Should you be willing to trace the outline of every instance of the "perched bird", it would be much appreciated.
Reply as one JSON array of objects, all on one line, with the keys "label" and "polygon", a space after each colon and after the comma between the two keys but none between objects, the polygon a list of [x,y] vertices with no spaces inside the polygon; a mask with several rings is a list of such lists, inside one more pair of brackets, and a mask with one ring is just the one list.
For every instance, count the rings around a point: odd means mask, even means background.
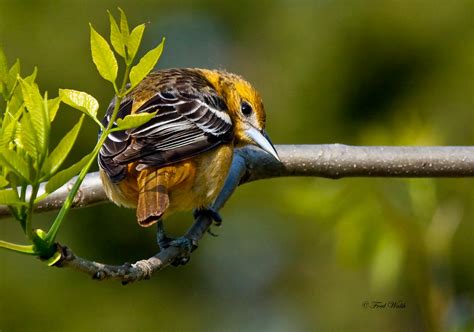
[{"label": "perched bird", "polygon": [[[265,113],[261,97],[257,91],[240,76],[223,71],[200,69],[169,69],[152,72],[121,102],[117,117],[146,112],[158,112],[150,121],[136,128],[110,133],[99,154],[100,175],[108,198],[118,205],[136,209],[137,221],[144,228],[159,222],[159,246],[169,246],[171,240],[164,236],[161,220],[174,212],[195,209],[195,214],[206,213],[216,221],[220,222],[220,216],[210,208],[223,186],[231,165],[234,148],[250,144],[258,146],[278,159],[278,155],[265,132]],[[102,122],[105,127],[109,123],[115,104],[113,99]]]}]

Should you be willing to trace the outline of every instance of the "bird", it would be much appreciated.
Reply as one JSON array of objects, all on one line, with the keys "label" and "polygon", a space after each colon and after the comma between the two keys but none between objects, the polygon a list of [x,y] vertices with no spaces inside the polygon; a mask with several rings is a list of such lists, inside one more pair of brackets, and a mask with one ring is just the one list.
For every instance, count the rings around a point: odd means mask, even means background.
[{"label": "bird", "polygon": [[[254,144],[278,160],[278,155],[265,130],[266,116],[261,96],[255,88],[241,76],[226,71],[195,68],[174,68],[153,71],[138,84],[120,103],[116,119],[123,118],[129,114],[156,113],[148,122],[135,128],[109,133],[98,155],[99,173],[107,197],[117,205],[136,209],[137,223],[144,228],[158,224],[158,245],[162,248],[182,243],[165,235],[162,221],[175,212],[194,210],[194,217],[205,214],[219,224],[222,220],[221,216],[210,207],[222,188],[230,169],[235,148]],[[110,123],[116,101],[115,97],[110,104],[102,121],[104,128]]]}]

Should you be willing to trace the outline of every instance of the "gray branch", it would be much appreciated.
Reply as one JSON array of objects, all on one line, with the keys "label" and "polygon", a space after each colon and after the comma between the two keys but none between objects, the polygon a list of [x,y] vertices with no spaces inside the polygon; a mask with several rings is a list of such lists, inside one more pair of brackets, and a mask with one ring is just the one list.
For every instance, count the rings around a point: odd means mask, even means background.
[{"label": "gray branch", "polygon": [[[281,163],[259,149],[251,147],[236,150],[236,155],[240,155],[245,160],[246,168],[241,184],[252,181],[277,177],[296,176],[312,176],[336,179],[346,177],[404,177],[408,178],[425,177],[474,177],[474,147],[469,146],[443,147],[407,147],[385,146],[351,146],[339,144],[329,144],[327,145],[276,145],[280,157]],[[82,207],[108,201],[97,173],[90,173],[86,177],[74,201],[74,207]],[[44,199],[36,208],[36,212],[42,212],[60,209],[75,180],[74,179]],[[0,205],[0,218],[10,216],[9,208]]]},{"label": "gray branch", "polygon": [[[339,144],[330,145],[280,145],[276,147],[280,157],[281,163],[257,148],[249,147],[236,150],[231,171],[224,188],[214,205],[216,211],[221,208],[239,184],[267,178],[290,176],[313,176],[337,179],[345,177],[474,177],[474,147],[463,146],[453,147],[426,147],[350,146]],[[131,264],[113,266],[89,261],[76,256],[68,247],[63,247],[63,258],[60,262],[60,266],[68,266],[91,275],[96,279],[117,279],[125,283],[149,278],[155,272],[164,268],[181,257],[186,257],[188,253],[176,247],[169,247],[150,258]],[[107,201],[103,188],[97,173],[91,173],[86,177],[74,202],[74,207],[81,207]],[[45,199],[36,208],[37,212],[59,209],[62,205],[74,180],[67,184]],[[196,245],[213,223],[209,218],[199,217],[186,234]],[[7,207],[0,206],[0,218],[10,215]]]}]

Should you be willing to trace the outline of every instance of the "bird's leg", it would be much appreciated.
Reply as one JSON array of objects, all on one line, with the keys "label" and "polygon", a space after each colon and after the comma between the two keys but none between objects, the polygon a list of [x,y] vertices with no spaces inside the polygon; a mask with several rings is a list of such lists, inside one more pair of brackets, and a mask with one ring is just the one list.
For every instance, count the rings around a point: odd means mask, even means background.
[{"label": "bird's leg", "polygon": [[[221,226],[222,222],[222,218],[217,211],[222,208],[225,203],[230,197],[238,186],[244,176],[245,176],[247,168],[246,161],[239,149],[237,149],[234,155],[230,169],[224,185],[221,190],[211,207],[198,209],[194,210],[194,216],[195,220],[202,215],[208,217],[217,226]],[[217,236],[209,228],[207,232],[213,236]]]},{"label": "bird's leg", "polygon": [[[242,178],[245,176],[247,167],[244,156],[238,151],[234,156],[229,174],[221,191],[210,209],[206,209],[213,211],[209,217],[212,220],[220,224],[223,220],[217,212],[230,197],[239,184]],[[197,240],[192,240],[188,237],[184,236],[178,239],[174,239],[167,237],[164,231],[162,220],[160,219],[157,223],[158,230],[157,235],[158,245],[163,249],[173,245],[180,247],[190,248],[189,253],[193,251],[197,248]],[[188,234],[193,231],[195,227],[200,228],[202,223],[198,218],[201,212],[197,210],[194,215],[195,221]],[[172,264],[176,266],[178,265],[185,264],[189,259],[189,255],[186,257],[177,258]],[[206,223],[205,227],[209,227]]]},{"label": "bird's leg", "polygon": [[164,249],[170,246],[169,242],[170,243],[173,239],[173,238],[168,237],[165,232],[162,219],[159,219],[157,222],[157,243],[160,248],[160,249]]},{"label": "bird's leg", "polygon": [[176,247],[184,249],[184,253],[178,257],[171,263],[173,266],[177,266],[186,264],[190,259],[190,253],[197,248],[196,242],[192,240],[185,236],[182,236],[178,238],[171,238],[166,235],[164,228],[162,218],[157,223],[157,242],[161,251],[169,247]]}]

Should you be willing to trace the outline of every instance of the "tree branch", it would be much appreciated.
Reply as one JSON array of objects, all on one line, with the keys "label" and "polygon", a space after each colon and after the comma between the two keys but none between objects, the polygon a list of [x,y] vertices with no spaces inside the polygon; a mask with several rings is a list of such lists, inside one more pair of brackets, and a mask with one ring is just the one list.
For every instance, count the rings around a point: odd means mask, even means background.
[{"label": "tree branch", "polygon": [[246,182],[268,178],[287,176],[315,176],[336,179],[348,177],[474,177],[474,147],[469,146],[433,147],[383,146],[351,146],[340,144],[332,144],[328,145],[281,145],[276,147],[281,159],[281,164],[257,148],[251,147],[242,149],[241,152],[248,163],[249,171],[248,177]]},{"label": "tree branch", "polygon": [[[236,155],[240,155],[244,159],[247,166],[241,184],[266,178],[293,176],[314,176],[336,179],[347,177],[474,177],[474,147],[469,146],[435,147],[359,146],[351,146],[339,144],[329,144],[327,145],[277,145],[276,148],[280,156],[281,163],[276,160],[258,148],[248,147],[236,150]],[[74,207],[83,207],[107,201],[98,173],[94,172],[87,175],[74,201]],[[36,206],[35,212],[42,212],[60,209],[75,179],[71,181],[50,195]],[[9,208],[0,205],[0,218],[10,216]],[[42,185],[39,194],[45,192]]]},{"label": "tree branch", "polygon": [[[138,261],[132,264],[127,263],[117,266],[113,265],[109,265],[87,260],[75,255],[69,248],[58,245],[62,251],[62,259],[54,266],[61,267],[69,267],[85,273],[89,275],[94,279],[99,280],[104,280],[108,279],[119,280],[125,285],[131,282],[142,280],[149,279],[153,273],[163,269],[182,257],[186,257],[190,254],[182,248],[170,246],[150,258]],[[208,217],[199,217],[185,235],[193,241],[196,245],[213,222]]]},{"label": "tree branch", "polygon": [[[457,147],[426,147],[350,146],[339,144],[329,145],[278,145],[277,150],[281,159],[281,163],[257,148],[248,147],[236,150],[230,174],[222,191],[212,208],[219,210],[225,203],[239,184],[268,178],[288,176],[317,176],[335,179],[347,177],[474,177],[474,147],[461,146]],[[131,264],[112,266],[86,260],[76,256],[68,247],[62,247],[63,257],[58,266],[67,266],[86,273],[97,279],[117,279],[125,283],[149,278],[153,273],[162,269],[174,262],[177,258],[184,257],[188,254],[184,248],[169,247],[150,258]],[[101,202],[107,201],[98,173],[91,173],[85,179],[74,202],[74,207],[82,207]],[[35,211],[39,212],[59,209],[64,201],[74,180],[70,182],[45,199],[37,205]],[[200,216],[186,234],[196,245],[213,222],[208,217]],[[10,215],[7,207],[0,206],[0,218]]]}]

